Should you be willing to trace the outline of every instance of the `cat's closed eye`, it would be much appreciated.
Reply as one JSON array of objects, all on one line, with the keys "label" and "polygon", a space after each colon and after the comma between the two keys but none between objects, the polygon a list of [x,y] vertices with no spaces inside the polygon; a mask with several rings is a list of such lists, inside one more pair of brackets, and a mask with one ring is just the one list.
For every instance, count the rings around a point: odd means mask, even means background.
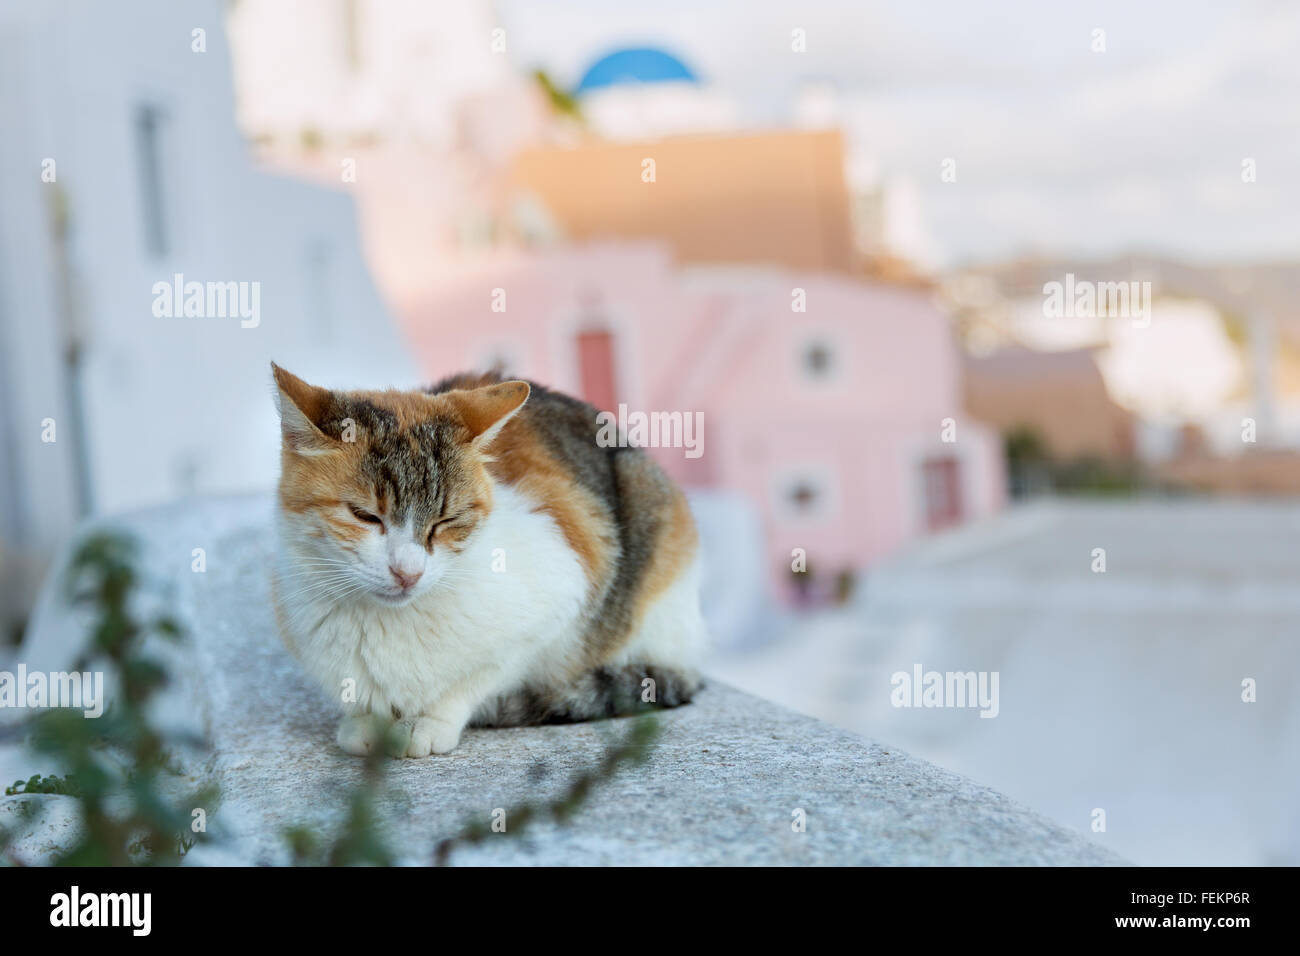
[{"label": "cat's closed eye", "polygon": [[363,522],[379,526],[382,532],[384,524],[382,519],[376,515],[357,506],[349,503],[348,508],[352,515],[359,520]]},{"label": "cat's closed eye", "polygon": [[434,542],[436,534],[439,528],[450,525],[450,523],[460,517],[459,515],[451,518],[443,518],[436,521],[431,525],[427,534],[426,539],[430,545]]}]

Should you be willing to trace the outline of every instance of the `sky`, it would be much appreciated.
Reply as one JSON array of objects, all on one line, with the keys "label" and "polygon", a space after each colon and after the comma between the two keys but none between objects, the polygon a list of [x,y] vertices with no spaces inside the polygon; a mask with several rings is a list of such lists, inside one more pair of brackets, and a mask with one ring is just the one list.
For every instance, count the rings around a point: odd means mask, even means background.
[{"label": "sky", "polygon": [[[621,45],[658,45],[678,55],[707,82],[735,100],[744,122],[758,127],[789,124],[800,92],[811,83],[834,85],[842,124],[890,182],[914,192],[938,258],[945,266],[1029,254],[1100,257],[1129,253],[1160,254],[1211,262],[1300,258],[1300,4],[1269,0],[1222,4],[1157,0],[1076,3],[928,0],[922,3],[879,3],[872,0],[660,0],[646,4],[566,0],[497,0],[496,10],[520,66],[544,66],[563,84],[574,86],[592,60]],[[806,52],[791,51],[793,29],[806,30]],[[940,178],[945,159],[954,159],[955,182]],[[1253,162],[1255,182],[1243,182],[1243,163]],[[1104,52],[1094,52],[1095,30],[1104,30]]]}]

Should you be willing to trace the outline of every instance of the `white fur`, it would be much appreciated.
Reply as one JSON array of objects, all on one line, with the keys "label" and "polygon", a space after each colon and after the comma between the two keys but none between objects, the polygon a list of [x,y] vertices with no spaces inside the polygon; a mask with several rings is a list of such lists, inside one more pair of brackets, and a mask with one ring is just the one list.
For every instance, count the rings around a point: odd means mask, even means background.
[{"label": "white fur", "polygon": [[701,572],[698,553],[662,595],[648,607],[633,638],[608,662],[614,666],[638,663],[664,665],[682,669],[699,670],[707,644],[705,624],[701,613],[699,600]]},{"label": "white fur", "polygon": [[[337,740],[347,752],[366,753],[377,744],[371,713],[388,718],[396,708],[403,716],[406,756],[418,757],[450,751],[478,706],[529,681],[545,683],[567,673],[580,648],[588,583],[578,558],[569,547],[553,520],[511,487],[497,485],[491,511],[458,555],[438,546],[426,561],[424,549],[411,550],[411,529],[376,530],[351,559],[318,530],[280,519],[282,546],[275,572],[286,642],[306,668],[331,694],[337,694],[345,713]],[[698,609],[698,568],[693,567],[650,609],[624,658],[689,665],[705,633]],[[397,589],[387,567],[400,564],[406,574],[421,570],[420,581],[406,594]]]}]

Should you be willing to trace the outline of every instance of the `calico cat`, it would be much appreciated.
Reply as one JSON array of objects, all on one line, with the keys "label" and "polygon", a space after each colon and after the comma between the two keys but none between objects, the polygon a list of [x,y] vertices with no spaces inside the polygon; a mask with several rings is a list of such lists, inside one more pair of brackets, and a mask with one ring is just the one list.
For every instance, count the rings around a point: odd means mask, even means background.
[{"label": "calico cat", "polygon": [[349,753],[363,754],[380,745],[372,714],[398,720],[408,758],[452,751],[467,725],[498,726],[579,720],[689,702],[700,685],[698,667],[706,636],[699,608],[698,537],[685,497],[640,448],[599,446],[596,408],[545,387],[496,375],[456,375],[425,391],[333,391],[308,384],[272,363],[283,435],[277,517],[280,545],[272,580],[277,622],[285,643],[308,672],[343,703],[337,743]]}]

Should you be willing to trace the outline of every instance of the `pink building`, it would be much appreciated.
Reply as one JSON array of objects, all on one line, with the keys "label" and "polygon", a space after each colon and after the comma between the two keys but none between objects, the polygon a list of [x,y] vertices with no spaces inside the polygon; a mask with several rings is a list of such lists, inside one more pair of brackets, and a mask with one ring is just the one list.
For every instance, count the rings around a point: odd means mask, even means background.
[{"label": "pink building", "polygon": [[[681,412],[683,424],[702,422],[701,434],[680,433],[686,447],[655,447],[651,453],[684,485],[727,489],[746,497],[762,516],[772,579],[783,592],[796,580],[822,585],[841,571],[860,569],[914,537],[995,511],[1002,504],[1004,483],[997,435],[964,415],[958,356],[946,318],[923,291],[830,273],[804,273],[780,267],[676,267],[666,246],[653,242],[617,242],[565,247],[540,253],[498,253],[476,261],[458,261],[422,299],[397,304],[422,367],[430,379],[457,369],[502,363],[511,373],[536,379],[627,415]],[[798,548],[806,555],[808,577],[791,574]]]}]

